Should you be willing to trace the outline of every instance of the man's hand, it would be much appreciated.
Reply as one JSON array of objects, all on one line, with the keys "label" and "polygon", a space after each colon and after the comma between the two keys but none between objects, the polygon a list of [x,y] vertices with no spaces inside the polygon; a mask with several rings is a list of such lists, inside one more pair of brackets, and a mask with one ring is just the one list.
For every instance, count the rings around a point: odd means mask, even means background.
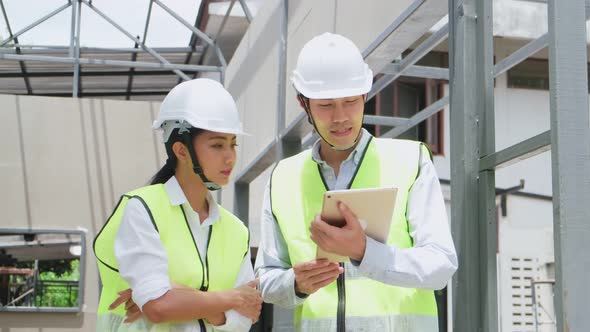
[{"label": "man's hand", "polygon": [[109,310],[112,310],[116,308],[121,304],[125,303],[126,314],[125,323],[129,323],[133,322],[142,317],[142,313],[139,308],[135,303],[132,298],[132,291],[130,288],[125,290],[118,292],[119,297],[109,306]]},{"label": "man's hand", "polygon": [[346,223],[342,228],[334,227],[323,221],[318,214],[310,226],[311,239],[322,249],[328,252],[349,257],[354,260],[358,261],[362,261],[365,252],[366,244],[366,236],[355,214],[343,203],[339,201],[338,208]]},{"label": "man's hand", "polygon": [[235,304],[233,309],[242,315],[251,319],[252,323],[256,323],[258,321],[259,317],[262,307],[262,299],[261,292],[257,288],[259,281],[258,279],[251,281],[244,285],[234,289],[233,300]]},{"label": "man's hand", "polygon": [[343,272],[343,268],[340,267],[338,263],[330,262],[324,258],[310,261],[298,263],[293,266],[295,277],[295,290],[300,293],[309,294],[313,294],[319,289],[329,284],[338,278],[339,275]]}]

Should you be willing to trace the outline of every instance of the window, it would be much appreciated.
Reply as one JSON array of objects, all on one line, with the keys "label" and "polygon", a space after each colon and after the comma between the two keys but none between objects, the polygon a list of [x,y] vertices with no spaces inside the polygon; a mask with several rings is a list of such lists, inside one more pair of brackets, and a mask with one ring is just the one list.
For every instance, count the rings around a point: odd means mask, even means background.
[{"label": "window", "polygon": [[527,59],[507,71],[507,86],[510,88],[523,88],[545,90],[549,89],[548,61],[540,59]]},{"label": "window", "polygon": [[[402,76],[379,92],[366,106],[367,114],[409,118],[444,96],[444,85],[448,81]],[[434,154],[443,154],[444,149],[443,134],[443,112],[441,111],[402,134],[397,138],[419,140],[427,143]],[[417,65],[444,68],[448,68],[448,54],[439,52],[431,52],[418,62]],[[364,126],[377,137],[384,134],[392,128],[381,125]]]},{"label": "window", "polygon": [[[542,90],[549,90],[549,77],[548,60],[542,59],[535,59],[531,58],[525,60],[507,71],[507,84],[508,88],[520,88]],[[588,87],[590,93],[590,73],[588,73]]]},{"label": "window", "polygon": [[85,237],[82,231],[41,231],[0,229],[0,311],[22,311],[79,312],[82,304],[83,284],[83,272],[85,249]]}]

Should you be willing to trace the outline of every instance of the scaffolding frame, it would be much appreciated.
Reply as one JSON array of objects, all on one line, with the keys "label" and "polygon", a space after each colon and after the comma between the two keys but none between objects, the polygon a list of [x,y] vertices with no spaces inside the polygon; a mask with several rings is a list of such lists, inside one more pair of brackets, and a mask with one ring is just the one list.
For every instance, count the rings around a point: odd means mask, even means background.
[{"label": "scaffolding frame", "polygon": [[[555,258],[556,266],[555,306],[558,331],[584,331],[590,324],[590,315],[585,314],[586,300],[590,294],[585,284],[590,278],[590,258],[577,254],[590,251],[590,224],[585,219],[590,213],[590,140],[586,56],[586,13],[584,0],[561,1],[550,0],[548,6],[549,31],[494,65],[492,1],[483,0],[448,0],[449,22],[433,34],[398,63],[384,63],[379,73],[386,74],[375,83],[369,95],[369,99],[398,77],[404,75],[428,78],[449,78],[450,95],[444,97],[407,119],[378,116],[365,116],[364,124],[395,125],[384,137],[396,137],[450,105],[451,115],[451,201],[452,232],[459,256],[459,269],[451,282],[453,330],[469,332],[475,331],[498,332],[497,237],[496,228],[495,171],[551,149],[552,159]],[[499,151],[495,151],[494,79],[545,47],[549,47],[551,129]],[[298,152],[309,142],[311,129],[303,112],[289,124],[285,124],[285,109],[286,69],[284,61],[287,36],[288,2],[283,0],[281,6],[278,98],[276,137],[236,177],[234,192],[234,211],[247,223],[249,212],[249,184],[274,163]],[[428,1],[416,0],[362,53],[366,60],[373,54],[378,54],[388,37],[421,9]],[[416,62],[444,40],[449,36],[449,69],[415,66]]]},{"label": "scaffolding frame", "polygon": [[[134,36],[102,11],[92,4],[92,0],[64,0],[66,3],[14,33],[10,27],[9,16],[6,12],[3,0],[0,0],[0,7],[6,23],[9,37],[0,42],[0,60],[18,61],[28,94],[34,94],[29,80],[31,74],[26,67],[25,61],[73,64],[73,70],[72,97],[80,97],[81,91],[81,65],[98,65],[130,68],[126,94],[130,95],[136,68],[150,68],[161,70],[166,73],[171,71],[179,77],[178,83],[192,79],[184,71],[193,72],[193,79],[197,72],[219,72],[221,82],[223,83],[227,62],[217,42],[199,29],[185,20],[179,15],[159,0],[149,0],[148,12],[144,26],[143,39],[138,36]],[[170,52],[173,48],[164,48],[160,50],[147,46],[146,40],[151,17],[152,8],[154,4],[158,6],[172,17],[191,31],[190,47],[173,49],[188,53],[186,64],[178,64],[170,63],[161,53]],[[130,49],[112,48],[84,48],[80,46],[80,33],[82,4],[87,7],[133,42],[134,47]],[[71,7],[70,46],[43,45],[44,49],[39,49],[24,51],[18,41],[18,37],[60,13]],[[212,49],[221,66],[192,65],[188,63],[194,51],[201,53],[207,48]],[[128,52],[133,54],[130,61],[111,60],[81,57],[81,51],[98,51],[106,53]],[[150,54],[158,62],[137,62],[138,53]],[[224,17],[216,39],[218,39],[229,16],[236,0],[232,0],[229,8]],[[252,22],[252,16],[245,1],[239,0],[248,22]],[[45,54],[49,53],[62,54],[67,47],[68,53],[67,57],[40,55],[34,55],[41,53]],[[197,39],[204,41],[206,46],[195,47]],[[6,47],[9,42],[13,42],[11,49]],[[149,74],[157,74],[161,71],[153,71]]]}]

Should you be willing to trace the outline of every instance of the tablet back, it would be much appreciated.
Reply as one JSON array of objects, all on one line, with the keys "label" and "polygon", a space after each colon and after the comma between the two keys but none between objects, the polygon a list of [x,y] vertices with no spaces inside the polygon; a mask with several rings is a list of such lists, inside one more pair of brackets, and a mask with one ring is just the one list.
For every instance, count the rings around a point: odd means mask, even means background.
[{"label": "tablet back", "polygon": [[[368,236],[382,243],[386,243],[389,233],[397,192],[397,188],[366,188],[362,189],[357,189],[330,191],[324,193],[324,197],[322,211],[321,215],[323,220],[334,226],[342,227],[345,222],[338,209],[337,205],[340,201],[344,203],[355,213]],[[346,261],[347,259],[339,256],[327,253],[318,248],[318,258],[322,257],[335,261]]]}]

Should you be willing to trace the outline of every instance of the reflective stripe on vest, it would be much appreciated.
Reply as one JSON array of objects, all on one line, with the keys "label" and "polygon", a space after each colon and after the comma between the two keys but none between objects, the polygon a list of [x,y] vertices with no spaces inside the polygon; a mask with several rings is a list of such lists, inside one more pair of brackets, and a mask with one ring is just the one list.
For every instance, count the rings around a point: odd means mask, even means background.
[{"label": "reflective stripe on vest", "polygon": [[[321,211],[323,193],[327,190],[318,165],[311,159],[311,151],[308,150],[280,162],[271,175],[271,207],[288,247],[291,264],[314,260],[317,246],[310,240],[309,226],[315,215]],[[427,331],[437,331],[437,310],[433,291],[391,286],[362,276],[352,264],[345,263],[345,272],[345,303],[346,329],[354,332],[361,321],[371,325],[374,318],[377,325],[392,327],[381,331],[398,331],[396,326],[403,326],[407,323],[416,326],[433,326]],[[360,165],[348,188],[398,187],[396,203],[388,240],[388,244],[401,249],[412,247],[413,243],[409,234],[406,216],[406,210],[409,192],[418,174],[421,149],[427,153],[427,149],[417,142],[412,141],[385,139],[372,139],[361,157]],[[333,331],[322,326],[331,326],[337,316],[339,295],[336,281],[307,297],[306,301],[295,310],[295,325],[306,331]]]},{"label": "reflective stripe on vest", "polygon": [[249,238],[248,231],[241,221],[220,206],[220,217],[210,229],[206,260],[203,264],[182,206],[172,206],[163,184],[159,184],[141,188],[124,195],[121,198],[114,211],[94,240],[94,251],[98,261],[99,272],[103,286],[98,307],[97,330],[103,331],[173,331],[179,329],[182,324],[152,324],[145,319],[141,319],[131,324],[120,324],[125,313],[124,306],[120,306],[114,310],[108,310],[108,306],[117,298],[119,291],[129,288],[128,283],[119,274],[117,261],[114,254],[114,240],[122,218],[126,204],[130,198],[138,198],[144,205],[167,253],[170,281],[204,291],[230,289],[234,287],[243,259],[249,248]]}]

